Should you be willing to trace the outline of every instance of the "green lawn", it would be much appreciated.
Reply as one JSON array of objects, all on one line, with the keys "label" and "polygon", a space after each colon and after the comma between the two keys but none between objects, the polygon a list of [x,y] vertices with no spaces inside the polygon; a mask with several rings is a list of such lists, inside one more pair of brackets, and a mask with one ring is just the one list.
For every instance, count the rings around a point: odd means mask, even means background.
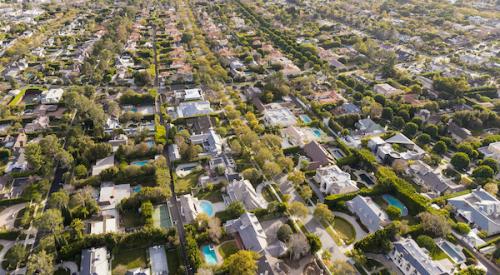
[{"label": "green lawn", "polygon": [[179,253],[178,249],[174,249],[172,250],[167,250],[166,253],[168,265],[169,273],[174,275],[178,274],[181,275],[177,272],[179,271],[180,261]]},{"label": "green lawn", "polygon": [[276,200],[274,196],[271,191],[269,186],[265,186],[262,190],[262,195],[267,202],[271,202]]},{"label": "green lawn", "polygon": [[236,241],[232,240],[222,243],[218,248],[218,251],[222,258],[226,258],[235,253],[239,250],[237,246]]},{"label": "green lawn", "polygon": [[132,210],[124,212],[120,212],[120,217],[121,225],[126,228],[132,228],[140,226],[144,225],[143,224],[143,218],[138,212],[138,211],[137,211]]},{"label": "green lawn", "polygon": [[356,236],[354,227],[349,222],[344,219],[340,217],[335,217],[334,222],[334,226],[333,224],[334,229],[337,233],[343,240],[346,244],[349,244],[355,241],[355,236]]},{"label": "green lawn", "polygon": [[54,275],[69,275],[71,274],[70,271],[67,270],[62,268],[57,269],[54,273]]},{"label": "green lawn", "polygon": [[181,178],[176,177],[175,180],[174,184],[175,188],[175,192],[181,194],[190,192],[192,188],[196,186],[199,176],[204,172],[203,170],[198,172],[193,172],[185,177]]},{"label": "green lawn", "polygon": [[141,267],[147,267],[147,261],[146,252],[144,248],[138,248],[136,249],[120,250],[116,251],[113,255],[112,266],[113,271],[112,272],[113,275],[120,275],[125,274],[127,270],[134,268]]},{"label": "green lawn", "polygon": [[438,251],[436,251],[431,253],[431,258],[434,260],[438,260],[449,259],[453,262],[443,250],[438,247],[436,250]]},{"label": "green lawn", "polygon": [[220,189],[215,189],[211,191],[206,190],[199,193],[195,196],[200,200],[207,200],[215,203],[216,202],[222,202],[223,200],[222,196],[221,191]]}]

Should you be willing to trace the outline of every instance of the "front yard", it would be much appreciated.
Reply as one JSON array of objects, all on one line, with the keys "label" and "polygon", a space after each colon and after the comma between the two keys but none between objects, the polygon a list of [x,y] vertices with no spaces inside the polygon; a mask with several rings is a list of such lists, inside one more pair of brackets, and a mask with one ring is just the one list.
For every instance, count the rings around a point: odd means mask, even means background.
[{"label": "front yard", "polygon": [[193,172],[186,176],[181,178],[174,176],[175,180],[174,182],[175,192],[181,194],[189,193],[190,192],[192,188],[196,186],[198,182],[198,178],[202,175],[204,171],[202,170],[197,172]]},{"label": "front yard", "polygon": [[237,252],[239,249],[236,243],[236,241],[232,240],[224,242],[220,246],[219,244],[218,251],[219,253],[224,259]]},{"label": "front yard", "polygon": [[127,270],[134,268],[141,267],[147,267],[147,260],[146,253],[145,249],[141,248],[135,248],[137,249],[118,250],[113,254],[112,265],[112,275],[122,275],[126,274]]}]

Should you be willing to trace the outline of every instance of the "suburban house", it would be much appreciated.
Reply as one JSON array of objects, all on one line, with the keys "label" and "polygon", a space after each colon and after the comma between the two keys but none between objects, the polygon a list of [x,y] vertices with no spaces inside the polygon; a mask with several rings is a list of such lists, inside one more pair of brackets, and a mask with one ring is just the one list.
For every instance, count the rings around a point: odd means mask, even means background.
[{"label": "suburban house", "polygon": [[226,222],[224,226],[226,233],[231,234],[237,234],[246,250],[252,250],[259,253],[264,251],[268,247],[267,239],[266,235],[260,223],[257,218],[253,213],[245,212],[237,219],[230,220]]},{"label": "suburban house", "polygon": [[62,98],[64,91],[63,89],[59,88],[55,89],[50,89],[42,92],[41,97],[41,103],[44,104],[54,104],[59,103]]},{"label": "suburban house", "polygon": [[399,133],[385,140],[384,140],[379,137],[372,137],[368,142],[367,146],[374,152],[377,157],[381,162],[391,164],[395,160],[399,159],[408,160],[415,160],[423,158],[426,153],[425,151],[404,135]]},{"label": "suburban house", "polygon": [[317,138],[312,132],[309,128],[303,128],[294,126],[290,126],[281,130],[281,136],[287,141],[290,146],[297,146],[301,147],[310,142],[317,139]]},{"label": "suburban house", "polygon": [[436,275],[453,274],[446,270],[437,262],[433,261],[429,255],[411,238],[404,238],[394,243],[394,248],[388,255],[395,265],[401,270],[403,274],[422,275]]},{"label": "suburban house", "polygon": [[118,219],[118,212],[116,206],[124,199],[130,197],[131,189],[129,184],[122,184],[116,185],[109,182],[105,182],[101,184],[98,203],[100,207],[101,213],[104,216],[114,217],[114,218]]},{"label": "suburban house", "polygon": [[267,108],[263,111],[264,115],[264,120],[266,124],[271,126],[278,127],[286,127],[291,126],[297,124],[297,121],[295,116],[288,108],[282,107],[279,104],[275,105],[268,104],[272,106],[271,108]]},{"label": "suburban house", "polygon": [[348,114],[361,113],[361,112],[360,108],[356,105],[355,104],[346,102],[334,109],[332,112],[333,113],[337,115]]},{"label": "suburban house", "polygon": [[92,166],[92,176],[94,176],[99,175],[102,171],[112,167],[114,166],[114,154],[110,156],[96,161],[96,164]]},{"label": "suburban house", "polygon": [[378,84],[374,85],[373,90],[375,93],[383,95],[387,97],[391,97],[397,95],[403,94],[404,92],[405,91],[396,88],[386,83],[382,83],[384,84]]},{"label": "suburban house", "polygon": [[488,158],[492,158],[498,161],[500,161],[500,141],[491,143],[487,146],[478,148],[479,151],[484,154],[484,156]]},{"label": "suburban house", "polygon": [[358,130],[360,134],[367,135],[371,135],[384,133],[385,131],[384,127],[376,123],[370,118],[369,117],[365,119],[361,119],[357,122],[355,124],[356,129]]},{"label": "suburban house", "polygon": [[196,135],[192,135],[190,138],[192,144],[200,144],[206,152],[213,155],[217,155],[222,153],[222,140],[220,136],[216,133],[214,129],[210,129],[207,133],[198,134]]},{"label": "suburban house", "polygon": [[480,229],[484,231],[489,235],[500,233],[500,201],[494,196],[490,194],[481,188],[479,188],[474,190],[469,194],[448,199],[448,203],[451,204],[458,214],[463,218]]},{"label": "suburban house", "polygon": [[107,275],[111,274],[109,266],[110,265],[108,259],[109,258],[108,253],[106,247],[102,247],[98,248],[94,248],[88,249],[83,250],[81,254],[82,254],[80,268],[81,266],[80,275]]},{"label": "suburban house", "polygon": [[27,133],[34,133],[48,128],[49,126],[50,120],[48,116],[39,116],[31,122],[25,125],[24,130]]},{"label": "suburban house", "polygon": [[333,163],[334,159],[333,157],[322,145],[315,141],[312,141],[304,146],[303,149],[307,157],[311,159],[311,162],[309,166],[309,169],[313,170],[325,165],[329,165],[329,164]]},{"label": "suburban house", "polygon": [[357,186],[355,181],[351,180],[350,174],[341,170],[337,165],[328,165],[330,166],[321,167],[316,170],[316,174],[314,177],[315,181],[320,184],[320,189],[322,193],[329,194],[339,194],[353,192],[359,190]]},{"label": "suburban house", "polygon": [[112,216],[108,215],[103,215],[105,216],[100,216],[96,218],[93,218],[88,221],[88,232],[91,234],[99,234],[112,232],[116,232],[117,230],[117,217]]},{"label": "suburban house", "polygon": [[210,106],[210,103],[207,101],[188,101],[186,102],[181,102],[177,107],[177,116],[181,118],[186,117],[190,117],[209,114],[213,112],[213,110]]},{"label": "suburban house", "polygon": [[455,142],[459,143],[463,141],[472,136],[472,135],[471,131],[465,128],[458,126],[455,122],[451,121],[448,124],[448,129],[447,127],[448,132],[454,140]]},{"label": "suburban house", "polygon": [[197,88],[192,88],[194,89],[189,89],[177,91],[175,91],[175,98],[180,101],[196,101],[203,100],[203,94],[202,90]]},{"label": "suburban house", "polygon": [[226,191],[229,197],[230,202],[234,202],[238,201],[242,202],[247,210],[252,210],[258,208],[267,208],[267,202],[260,196],[256,192],[254,188],[248,180],[245,179],[241,180],[234,180],[226,186]]},{"label": "suburban house", "polygon": [[463,185],[459,185],[455,184],[452,180],[443,178],[439,173],[434,172],[432,168],[421,160],[417,160],[409,166],[408,169],[408,174],[413,175],[414,181],[418,184],[426,187],[433,192],[438,196],[443,194],[447,191],[452,192],[457,192],[461,191],[465,188]]},{"label": "suburban house", "polygon": [[356,214],[364,225],[369,229],[370,233],[372,233],[380,229],[386,224],[390,222],[389,218],[385,212],[369,197],[365,197],[358,195],[353,199],[346,202],[347,207],[351,212]]},{"label": "suburban house", "polygon": [[185,223],[190,223],[196,219],[201,210],[200,204],[197,198],[192,196],[191,194],[186,194],[179,197],[180,205],[181,205],[180,210],[181,214],[184,218]]}]

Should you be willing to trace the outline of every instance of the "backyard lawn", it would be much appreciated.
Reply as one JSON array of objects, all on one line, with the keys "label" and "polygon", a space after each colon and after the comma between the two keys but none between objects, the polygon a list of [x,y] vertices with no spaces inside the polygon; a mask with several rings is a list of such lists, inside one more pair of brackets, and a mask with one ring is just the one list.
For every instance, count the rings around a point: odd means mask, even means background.
[{"label": "backyard lawn", "polygon": [[210,191],[209,190],[203,191],[202,191],[195,196],[200,200],[207,200],[215,203],[216,202],[222,202],[223,200],[222,196],[221,191],[220,189],[214,189]]},{"label": "backyard lawn", "polygon": [[138,212],[138,211],[131,210],[129,211],[121,212],[120,219],[121,225],[126,228],[132,228],[140,226],[144,225],[143,224],[143,218]]},{"label": "backyard lawn", "polygon": [[120,275],[125,274],[127,270],[134,268],[141,267],[147,267],[147,261],[146,252],[144,248],[138,248],[136,249],[118,250],[113,254],[112,267],[113,268],[112,275]]},{"label": "backyard lawn", "polygon": [[235,253],[239,250],[235,241],[234,240],[230,240],[223,243],[218,247],[218,251],[222,258],[226,258]]},{"label": "backyard lawn", "polygon": [[183,178],[175,177],[174,187],[175,185],[175,192],[181,194],[188,193],[191,189],[197,185],[197,182],[199,177],[204,171],[202,170],[198,172],[193,172]]},{"label": "backyard lawn", "polygon": [[350,244],[355,241],[355,237],[356,235],[354,227],[347,221],[344,219],[340,217],[335,217],[334,222],[334,226],[333,224],[334,229],[346,244]]},{"label": "backyard lawn", "polygon": [[166,250],[167,262],[168,264],[169,274],[173,274],[174,275],[178,274],[180,264],[179,251],[176,249],[172,249],[174,250]]}]

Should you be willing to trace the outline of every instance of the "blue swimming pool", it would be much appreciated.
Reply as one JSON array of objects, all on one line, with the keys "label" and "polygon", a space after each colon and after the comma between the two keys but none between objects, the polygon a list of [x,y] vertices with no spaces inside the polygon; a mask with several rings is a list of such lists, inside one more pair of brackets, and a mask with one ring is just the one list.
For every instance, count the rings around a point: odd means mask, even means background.
[{"label": "blue swimming pool", "polygon": [[312,131],[314,135],[318,138],[321,137],[322,133],[322,131],[320,129],[316,128],[312,128]]},{"label": "blue swimming pool", "polygon": [[303,114],[299,116],[304,123],[307,124],[311,123],[312,122],[311,118],[307,115],[305,114]]},{"label": "blue swimming pool", "polygon": [[406,206],[398,199],[389,194],[385,194],[381,197],[390,205],[392,205],[400,209],[401,211],[401,215],[403,216],[407,216],[408,214],[408,210]]},{"label": "blue swimming pool", "polygon": [[136,193],[140,192],[141,190],[141,185],[137,185],[133,187],[133,192]]},{"label": "blue swimming pool", "polygon": [[210,217],[214,215],[215,214],[214,212],[213,205],[210,201],[202,200],[200,201],[200,205],[202,212],[206,214]]},{"label": "blue swimming pool", "polygon": [[204,257],[206,263],[210,265],[214,265],[218,263],[218,259],[214,248],[213,245],[203,245],[201,248],[202,253]]},{"label": "blue swimming pool", "polygon": [[135,161],[131,163],[131,165],[142,166],[143,166],[149,163],[149,160],[143,160],[139,161]]},{"label": "blue swimming pool", "polygon": [[148,148],[152,148],[155,144],[155,141],[153,140],[148,140],[144,142],[147,144]]}]

